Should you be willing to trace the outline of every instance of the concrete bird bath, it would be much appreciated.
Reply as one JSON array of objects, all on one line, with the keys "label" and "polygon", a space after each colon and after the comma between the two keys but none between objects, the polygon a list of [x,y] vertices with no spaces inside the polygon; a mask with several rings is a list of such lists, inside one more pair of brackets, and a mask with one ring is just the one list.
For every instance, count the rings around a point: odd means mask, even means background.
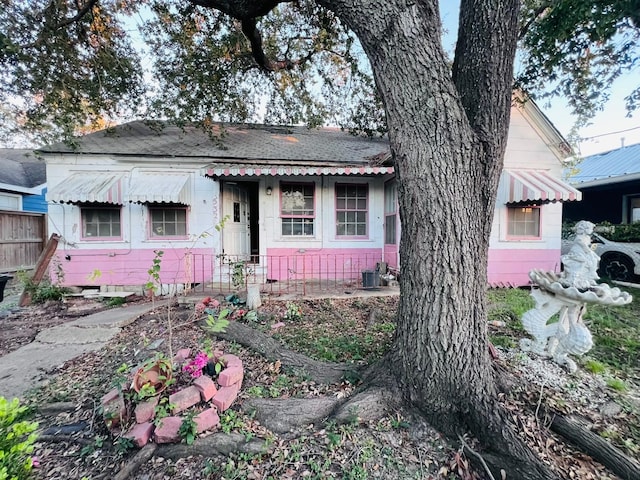
[{"label": "concrete bird bath", "polygon": [[[597,283],[598,278],[597,271],[600,257],[591,249],[591,236],[595,225],[586,221],[576,223],[576,237],[568,253],[562,256],[564,271],[559,274],[535,269],[528,274],[534,285],[531,294],[536,303],[535,307],[524,314],[522,318],[523,327],[534,339],[522,339],[520,343],[522,350],[550,358],[573,373],[577,370],[577,364],[567,355],[582,355],[590,350],[593,345],[592,335],[582,320],[587,304],[596,304],[618,306],[632,302],[632,295],[615,287]],[[548,322],[557,315],[557,322]]]}]

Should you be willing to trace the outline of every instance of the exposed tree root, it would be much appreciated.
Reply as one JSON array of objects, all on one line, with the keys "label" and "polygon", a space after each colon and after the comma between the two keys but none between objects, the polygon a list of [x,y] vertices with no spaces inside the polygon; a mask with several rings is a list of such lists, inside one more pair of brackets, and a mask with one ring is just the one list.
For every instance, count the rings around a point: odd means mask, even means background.
[{"label": "exposed tree root", "polygon": [[558,414],[552,415],[551,425],[551,429],[562,436],[623,479],[640,479],[640,463],[626,455],[603,438],[589,430],[587,425],[577,417],[573,415],[563,416]]},{"label": "exposed tree root", "polygon": [[244,402],[242,408],[246,413],[253,414],[255,419],[271,431],[279,434],[286,433],[299,427],[319,423],[327,419],[340,403],[338,399],[327,397],[320,397],[308,399],[287,398],[283,399],[252,399]]},{"label": "exposed tree root", "polygon": [[216,333],[215,335],[226,340],[233,341],[253,350],[271,361],[279,360],[284,366],[303,371],[317,383],[330,384],[338,382],[343,378],[346,372],[356,371],[354,365],[324,362],[315,360],[304,355],[285,348],[276,340],[246,325],[236,322],[230,322],[224,333]]},{"label": "exposed tree root", "polygon": [[192,445],[181,444],[167,444],[159,445],[155,453],[159,456],[175,460],[193,455],[200,455],[206,457],[218,454],[227,456],[233,453],[243,453],[254,454],[266,452],[265,441],[255,438],[248,440],[243,434],[233,433],[228,434],[220,432],[196,440]]},{"label": "exposed tree root", "polygon": [[38,442],[57,443],[67,442],[80,444],[83,445],[90,445],[94,443],[94,440],[70,435],[39,435],[37,439]]},{"label": "exposed tree root", "polygon": [[38,406],[38,412],[44,415],[55,415],[59,413],[75,411],[78,407],[78,404],[74,402],[57,402],[45,404]]},{"label": "exposed tree root", "polygon": [[147,444],[139,451],[136,454],[131,460],[127,462],[123,468],[115,475],[114,480],[126,480],[132,476],[142,465],[152,458],[157,448],[157,444]]},{"label": "exposed tree root", "polygon": [[[363,371],[363,387],[352,396],[346,399],[327,397],[304,399],[249,399],[242,404],[243,411],[252,414],[265,427],[278,434],[291,434],[310,425],[320,425],[329,420],[341,422],[364,421],[375,421],[391,414],[403,401],[397,382],[390,371],[388,361],[383,360]],[[508,419],[508,415],[499,404],[482,397],[470,403],[463,417],[456,419],[442,414],[437,416],[415,410],[410,414],[422,419],[446,435],[455,443],[462,428],[467,428],[479,439],[482,449],[472,451],[468,444],[466,449],[469,457],[479,470],[489,470],[496,480],[503,478],[535,480],[555,480],[559,478],[552,468],[541,461],[516,433],[515,428]],[[226,332],[217,335],[225,340],[234,341],[254,350],[272,361],[280,360],[284,366],[303,370],[319,383],[334,383],[341,380],[345,372],[352,369],[351,365],[320,362],[284,348],[274,339],[246,325],[231,322]],[[156,455],[173,459],[191,455],[209,456],[213,454],[228,455],[234,452],[241,452],[254,454],[266,452],[266,446],[261,440],[253,439],[247,442],[243,435],[218,433],[199,439],[192,445],[175,444],[159,446]],[[635,461],[625,463],[627,470],[615,470],[624,478],[640,478]],[[497,376],[504,380],[503,388],[512,385],[516,381],[506,373]],[[576,442],[590,454],[610,468],[615,469],[582,444]]]}]

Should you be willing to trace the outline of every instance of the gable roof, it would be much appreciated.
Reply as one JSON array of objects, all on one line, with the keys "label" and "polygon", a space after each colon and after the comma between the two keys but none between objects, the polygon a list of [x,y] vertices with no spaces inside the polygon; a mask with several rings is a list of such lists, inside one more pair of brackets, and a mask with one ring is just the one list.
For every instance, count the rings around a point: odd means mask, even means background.
[{"label": "gable roof", "polygon": [[21,191],[35,187],[46,183],[46,165],[44,160],[37,158],[33,151],[29,149],[0,149],[0,184],[3,184],[2,188],[6,190],[10,187],[17,187],[15,191]]},{"label": "gable roof", "polygon": [[389,141],[379,138],[373,139],[351,135],[336,128],[310,129],[303,126],[283,126],[236,124],[214,124],[212,132],[220,138],[212,138],[200,129],[192,126],[180,127],[164,122],[151,122],[135,121],[80,137],[74,149],[62,143],[44,147],[38,150],[43,153],[93,154],[140,157],[175,157],[199,159],[208,164],[213,158],[229,163],[248,163],[252,160],[271,163],[295,161],[297,165],[306,162],[340,166],[365,164],[390,158]]},{"label": "gable roof", "polygon": [[569,177],[569,181],[578,188],[616,183],[627,181],[640,179],[640,144],[636,144],[627,146],[606,152],[586,157],[574,168],[574,173]]}]

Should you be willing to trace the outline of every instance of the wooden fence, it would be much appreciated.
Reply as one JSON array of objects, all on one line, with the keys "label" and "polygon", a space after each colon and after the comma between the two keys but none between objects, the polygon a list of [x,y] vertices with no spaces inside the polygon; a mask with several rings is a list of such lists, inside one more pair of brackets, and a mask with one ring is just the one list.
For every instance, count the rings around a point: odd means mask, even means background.
[{"label": "wooden fence", "polygon": [[34,267],[47,239],[46,214],[0,210],[0,272],[8,272],[23,269],[30,269]]}]

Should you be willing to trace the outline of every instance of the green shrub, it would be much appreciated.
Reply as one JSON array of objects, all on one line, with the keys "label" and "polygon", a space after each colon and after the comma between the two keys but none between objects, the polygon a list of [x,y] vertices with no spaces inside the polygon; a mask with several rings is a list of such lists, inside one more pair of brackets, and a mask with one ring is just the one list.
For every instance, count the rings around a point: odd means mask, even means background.
[{"label": "green shrub", "polygon": [[113,308],[121,306],[126,303],[126,298],[122,297],[113,297],[108,299],[107,300],[106,298],[105,303],[108,307]]},{"label": "green shrub", "polygon": [[[640,243],[640,222],[629,224],[612,224],[608,222],[601,222],[596,225],[595,230],[598,234],[611,241],[622,242],[633,242]],[[562,228],[562,234],[563,238],[570,238],[574,233],[573,229],[576,222],[564,222]]]},{"label": "green shrub", "polygon": [[38,427],[37,423],[24,420],[28,407],[20,406],[17,398],[10,401],[0,396],[0,480],[21,480],[30,478],[30,474],[32,467],[32,460],[31,456],[37,436],[34,432]]},{"label": "green shrub", "polygon": [[595,230],[604,237],[609,240],[619,242],[640,242],[640,223],[624,224],[618,224],[614,225],[607,222],[599,223]]}]

